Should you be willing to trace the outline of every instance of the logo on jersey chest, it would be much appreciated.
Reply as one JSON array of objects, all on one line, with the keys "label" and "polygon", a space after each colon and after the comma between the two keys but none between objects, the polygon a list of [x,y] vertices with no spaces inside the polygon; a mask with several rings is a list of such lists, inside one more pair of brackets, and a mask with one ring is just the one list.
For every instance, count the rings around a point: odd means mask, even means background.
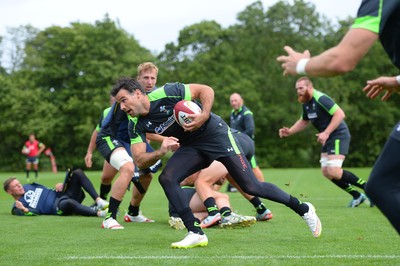
[{"label": "logo on jersey chest", "polygon": [[24,198],[27,203],[28,203],[31,208],[36,208],[41,195],[43,191],[43,189],[41,188],[36,188],[34,191],[32,190],[27,191],[24,195]]},{"label": "logo on jersey chest", "polygon": [[308,119],[313,120],[311,119],[316,119],[318,116],[316,110],[316,108],[315,103],[312,103],[311,109],[310,106],[306,106],[307,114]]},{"label": "logo on jersey chest", "polygon": [[159,125],[160,126],[155,127],[155,133],[157,134],[161,134],[171,126],[175,121],[174,116],[173,118],[173,114],[172,116],[168,117],[167,121],[164,122]]},{"label": "logo on jersey chest", "polygon": [[170,115],[174,112],[171,110],[167,109],[165,105],[161,106],[160,105],[159,111],[162,113],[167,113],[165,114]]}]

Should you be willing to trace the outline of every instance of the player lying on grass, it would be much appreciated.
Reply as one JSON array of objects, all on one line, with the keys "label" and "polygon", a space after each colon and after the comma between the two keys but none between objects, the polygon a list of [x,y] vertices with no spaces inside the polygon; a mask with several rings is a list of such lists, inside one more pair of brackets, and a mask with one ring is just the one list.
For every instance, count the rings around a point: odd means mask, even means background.
[{"label": "player lying on grass", "polygon": [[[4,190],[14,198],[15,202],[12,208],[12,214],[22,216],[45,215],[71,215],[73,214],[85,216],[93,216],[104,217],[108,206],[108,202],[100,198],[93,186],[91,182],[81,169],[68,171],[64,183],[57,183],[54,189],[48,188],[42,185],[35,183],[22,185],[18,179],[14,177],[9,178],[4,181],[3,186]],[[85,196],[84,189],[95,201],[97,205],[93,208],[88,206],[82,205]]]}]

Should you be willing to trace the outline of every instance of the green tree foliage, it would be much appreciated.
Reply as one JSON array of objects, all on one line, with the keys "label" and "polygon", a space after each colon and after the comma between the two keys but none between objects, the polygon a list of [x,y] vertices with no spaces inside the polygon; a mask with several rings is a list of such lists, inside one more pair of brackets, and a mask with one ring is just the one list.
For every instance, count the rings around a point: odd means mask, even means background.
[{"label": "green tree foliage", "polygon": [[[168,82],[201,83],[209,85],[215,90],[215,102],[212,110],[228,122],[230,112],[229,95],[234,92],[239,92],[245,100],[245,104],[254,112],[256,127],[256,151],[260,167],[318,167],[320,145],[316,141],[316,130],[311,126],[303,132],[285,139],[279,139],[278,134],[279,127],[292,125],[301,115],[301,106],[298,102],[294,88],[296,77],[282,77],[282,70],[275,58],[284,52],[282,47],[287,44],[299,51],[308,49],[313,56],[337,44],[352,23],[352,17],[335,23],[317,13],[314,5],[302,0],[280,1],[266,10],[260,1],[254,2],[238,14],[236,23],[226,28],[213,21],[204,21],[184,27],[179,33],[177,43],[167,43],[164,51],[155,57],[107,16],[93,24],[73,23],[68,27],[51,27],[37,33],[31,28],[14,30],[16,47],[24,47],[24,55],[18,54],[19,58],[23,58],[12,71],[0,70],[0,89],[3,96],[0,100],[3,123],[0,127],[3,144],[1,168],[16,170],[22,167],[22,158],[19,153],[23,142],[33,130],[41,140],[52,148],[60,164],[82,167],[88,141],[101,112],[108,104],[108,93],[115,80],[122,75],[136,76],[136,66],[143,61],[154,61],[159,67],[159,85]],[[315,88],[330,95],[346,112],[346,121],[352,133],[352,142],[345,166],[371,166],[396,121],[396,110],[400,100],[396,95],[387,102],[369,100],[362,91],[366,80],[380,76],[397,74],[397,70],[386,57],[380,44],[376,44],[353,72],[338,77],[313,79]],[[103,160],[97,152],[94,169],[99,169]]]},{"label": "green tree foliage", "polygon": [[[36,132],[39,139],[52,148],[60,165],[71,165],[83,167],[83,160],[90,137],[103,109],[109,106],[109,92],[116,79],[121,76],[135,76],[137,65],[144,61],[154,61],[154,57],[147,49],[140,47],[137,41],[118,26],[106,16],[102,21],[97,21],[95,25],[76,23],[72,23],[70,27],[63,28],[54,26],[40,32],[25,45],[25,57],[20,69],[9,76],[10,80],[7,91],[3,106],[10,104],[11,108],[8,115],[14,119],[7,122],[11,125],[1,127],[2,135],[13,138],[16,132],[21,139],[12,142],[17,151],[21,149],[23,141],[30,132]],[[102,161],[99,157],[97,166],[101,165]],[[12,155],[12,159],[19,158]]]}]

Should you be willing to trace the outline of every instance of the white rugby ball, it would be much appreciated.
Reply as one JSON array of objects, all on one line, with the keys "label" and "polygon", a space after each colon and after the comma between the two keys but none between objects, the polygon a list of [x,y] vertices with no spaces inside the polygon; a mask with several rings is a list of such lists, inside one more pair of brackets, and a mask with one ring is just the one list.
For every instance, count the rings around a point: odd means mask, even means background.
[{"label": "white rugby ball", "polygon": [[22,151],[22,153],[26,155],[30,153],[30,149],[28,147],[24,147]]},{"label": "white rugby ball", "polygon": [[201,108],[195,102],[186,100],[182,100],[177,103],[174,107],[174,117],[176,122],[181,126],[184,124],[187,124],[193,121],[191,118],[187,117],[188,114],[200,114],[201,112]]}]

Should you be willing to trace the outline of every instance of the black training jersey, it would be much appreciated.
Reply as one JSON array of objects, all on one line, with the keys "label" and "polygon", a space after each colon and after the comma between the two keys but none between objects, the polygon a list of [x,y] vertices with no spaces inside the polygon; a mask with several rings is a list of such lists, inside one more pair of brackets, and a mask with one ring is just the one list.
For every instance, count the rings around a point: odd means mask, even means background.
[{"label": "black training jersey", "polygon": [[109,136],[125,142],[129,143],[129,136],[127,131],[128,125],[128,116],[120,107],[120,103],[116,102],[110,107],[108,114],[104,118],[99,124],[101,128],[97,135],[97,139]]},{"label": "black training jersey", "polygon": [[244,133],[253,139],[254,139],[254,126],[255,128],[253,114],[245,105],[241,105],[243,106],[238,110],[237,111],[233,109],[231,112],[230,119],[230,127]]},{"label": "black training jersey", "polygon": [[145,116],[130,118],[128,131],[131,139],[131,144],[145,142],[146,138],[146,133],[153,133],[165,136],[173,136],[179,139],[180,144],[186,144],[193,140],[199,138],[206,129],[212,130],[218,126],[222,119],[211,112],[210,118],[197,130],[192,132],[185,132],[181,126],[175,121],[173,114],[173,109],[176,103],[182,100],[191,100],[191,95],[189,86],[181,83],[168,83],[147,95],[150,101],[150,108],[149,113]]},{"label": "black training jersey", "polygon": [[[303,104],[303,110],[302,119],[310,121],[313,125],[319,132],[323,132],[327,128],[331,121],[332,117],[335,112],[339,107],[329,96],[319,91],[314,89],[313,98],[308,102]],[[340,124],[332,133],[336,133],[348,131],[347,125],[344,120]]]},{"label": "black training jersey", "polygon": [[357,17],[351,28],[361,28],[369,30],[378,34],[383,47],[393,63],[400,69],[400,0],[363,0],[358,12]]}]

